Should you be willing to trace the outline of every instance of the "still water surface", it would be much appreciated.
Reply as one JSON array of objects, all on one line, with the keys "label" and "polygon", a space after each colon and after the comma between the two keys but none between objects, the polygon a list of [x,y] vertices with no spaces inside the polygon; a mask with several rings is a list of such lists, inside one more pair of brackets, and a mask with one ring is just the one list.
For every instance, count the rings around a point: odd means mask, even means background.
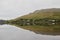
[{"label": "still water surface", "polygon": [[45,35],[37,34],[31,31],[20,28],[19,28],[15,26],[9,25],[0,25],[0,40],[60,40],[60,36],[47,35]]}]

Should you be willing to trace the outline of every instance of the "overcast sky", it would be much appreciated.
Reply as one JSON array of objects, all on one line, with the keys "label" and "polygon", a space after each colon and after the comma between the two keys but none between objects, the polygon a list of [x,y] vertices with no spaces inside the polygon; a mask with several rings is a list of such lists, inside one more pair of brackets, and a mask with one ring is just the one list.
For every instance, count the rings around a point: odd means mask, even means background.
[{"label": "overcast sky", "polygon": [[60,0],[0,0],[0,19],[9,19],[14,18],[18,16],[20,16],[26,14],[27,14],[36,10],[47,8],[60,8]]}]

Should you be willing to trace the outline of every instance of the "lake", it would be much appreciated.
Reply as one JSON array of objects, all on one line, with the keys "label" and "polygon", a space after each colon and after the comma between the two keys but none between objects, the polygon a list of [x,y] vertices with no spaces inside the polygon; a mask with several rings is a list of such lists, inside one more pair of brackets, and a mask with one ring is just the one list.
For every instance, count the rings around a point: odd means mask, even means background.
[{"label": "lake", "polygon": [[15,26],[4,24],[6,25],[0,25],[0,40],[60,40],[60,36],[47,35],[45,35],[37,34],[31,31],[20,28],[19,28]]}]

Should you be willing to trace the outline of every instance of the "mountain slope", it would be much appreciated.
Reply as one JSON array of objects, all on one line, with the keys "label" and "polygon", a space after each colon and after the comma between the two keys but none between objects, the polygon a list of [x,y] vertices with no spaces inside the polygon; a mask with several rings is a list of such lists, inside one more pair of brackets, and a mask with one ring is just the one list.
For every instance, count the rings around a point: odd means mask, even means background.
[{"label": "mountain slope", "polygon": [[59,20],[60,16],[60,9],[56,8],[52,8],[54,9],[47,9],[37,10],[32,13],[31,13],[27,15],[21,16],[23,17],[18,17],[17,19],[23,18],[24,19],[33,19],[46,18],[58,18]]}]

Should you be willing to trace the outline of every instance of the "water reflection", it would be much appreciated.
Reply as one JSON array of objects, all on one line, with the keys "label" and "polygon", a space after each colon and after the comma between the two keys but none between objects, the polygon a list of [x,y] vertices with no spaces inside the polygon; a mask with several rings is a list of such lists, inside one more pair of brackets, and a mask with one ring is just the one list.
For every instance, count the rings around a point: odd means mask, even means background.
[{"label": "water reflection", "polygon": [[60,36],[57,36],[47,35],[35,34],[34,32],[27,30],[19,28],[14,26],[8,25],[0,25],[0,40],[60,40]]},{"label": "water reflection", "polygon": [[32,31],[38,34],[53,35],[60,35],[60,19],[53,19],[49,18],[37,19],[32,20],[34,19],[26,19],[16,18],[18,19],[9,20],[8,19],[7,24],[13,25],[18,27],[21,28]]},{"label": "water reflection", "polygon": [[46,35],[50,35],[55,36],[60,35],[60,33],[59,28],[51,28],[51,25],[50,27],[44,26],[46,27],[42,26],[24,26],[14,25],[14,26],[27,30],[32,31],[37,34]]}]

